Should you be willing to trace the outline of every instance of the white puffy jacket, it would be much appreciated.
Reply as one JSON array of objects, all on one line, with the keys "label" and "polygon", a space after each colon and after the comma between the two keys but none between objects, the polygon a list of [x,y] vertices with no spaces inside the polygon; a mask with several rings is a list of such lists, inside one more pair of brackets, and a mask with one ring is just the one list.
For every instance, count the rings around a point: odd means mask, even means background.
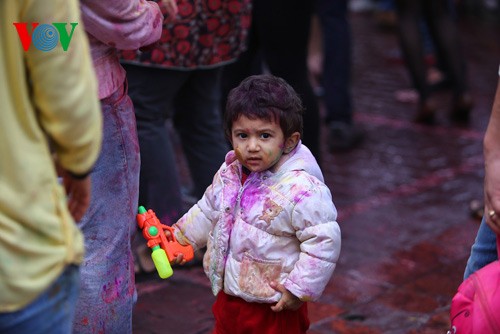
[{"label": "white puffy jacket", "polygon": [[281,294],[270,287],[269,282],[274,281],[282,283],[291,293],[305,301],[319,298],[334,271],[340,250],[340,229],[336,221],[337,213],[329,190],[325,184],[319,166],[307,147],[299,143],[286,162],[275,172],[267,171],[250,174],[242,187],[241,182],[241,165],[232,151],[227,154],[225,161],[215,176],[212,185],[208,187],[202,199],[196,204],[175,224],[177,238],[189,242],[196,249],[207,245],[204,261],[204,269],[211,282],[214,296],[222,289],[228,294],[242,298],[249,302],[275,303],[279,300]]}]

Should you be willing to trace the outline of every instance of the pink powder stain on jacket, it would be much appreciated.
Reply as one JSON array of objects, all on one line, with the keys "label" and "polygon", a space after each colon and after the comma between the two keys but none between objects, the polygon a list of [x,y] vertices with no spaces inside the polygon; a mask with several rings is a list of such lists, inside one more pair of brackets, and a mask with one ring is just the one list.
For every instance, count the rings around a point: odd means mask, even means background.
[{"label": "pink powder stain on jacket", "polygon": [[254,206],[256,202],[260,202],[262,197],[263,198],[267,195],[262,192],[263,188],[254,186],[250,184],[249,184],[242,194],[240,206],[245,210]]},{"label": "pink powder stain on jacket", "polygon": [[303,186],[299,188],[300,187],[296,185],[292,185],[290,193],[294,194],[293,200],[296,204],[300,203],[303,199],[310,197],[311,195],[310,189],[303,187]]}]

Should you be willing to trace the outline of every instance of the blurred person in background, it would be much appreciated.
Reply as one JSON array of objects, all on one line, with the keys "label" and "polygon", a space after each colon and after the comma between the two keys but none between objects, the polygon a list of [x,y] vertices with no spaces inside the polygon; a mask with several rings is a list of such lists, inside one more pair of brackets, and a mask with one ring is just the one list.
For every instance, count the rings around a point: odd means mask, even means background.
[{"label": "blurred person in background", "polygon": [[323,55],[322,83],[324,92],[323,97],[326,109],[326,121],[329,133],[328,140],[328,147],[332,152],[348,151],[356,147],[364,139],[364,134],[359,127],[354,124],[353,113],[353,106],[351,92],[352,43],[349,17],[348,0],[316,0],[316,10],[321,28]]},{"label": "blurred person in background", "polygon": [[77,333],[115,333],[126,334],[132,332],[132,311],[136,296],[133,257],[131,251],[131,240],[135,232],[135,221],[138,205],[139,172],[140,160],[133,104],[128,95],[125,73],[119,62],[117,49],[135,49],[152,44],[160,38],[163,15],[155,2],[140,0],[81,0],[82,21],[89,38],[93,62],[98,81],[98,87],[103,119],[103,144],[101,153],[92,172],[92,197],[89,209],[79,224],[85,238],[85,256],[81,272],[81,292],[78,300],[73,330]]},{"label": "blurred person in background", "polygon": [[462,53],[457,26],[453,18],[449,0],[395,0],[398,19],[398,30],[400,43],[406,64],[414,86],[418,93],[418,104],[415,122],[425,124],[433,124],[435,120],[436,107],[431,98],[431,86],[427,78],[427,67],[425,59],[423,32],[421,25],[422,19],[427,24],[439,62],[442,66],[453,94],[449,114],[450,119],[455,123],[461,125],[468,123],[473,102],[467,86],[465,59]]}]

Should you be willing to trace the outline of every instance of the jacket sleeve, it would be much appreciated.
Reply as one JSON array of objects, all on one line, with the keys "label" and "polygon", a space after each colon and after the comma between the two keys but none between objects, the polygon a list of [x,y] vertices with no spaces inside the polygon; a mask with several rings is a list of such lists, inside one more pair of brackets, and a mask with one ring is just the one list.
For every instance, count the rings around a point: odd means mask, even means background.
[{"label": "jacket sleeve", "polygon": [[174,224],[176,237],[178,240],[186,242],[192,245],[196,249],[206,246],[209,233],[219,218],[220,214],[218,202],[220,197],[216,195],[219,191],[221,187],[220,178],[220,171],[215,176],[212,184],[208,187],[203,196],[196,204],[192,206],[190,210],[180,218],[176,224]]},{"label": "jacket sleeve", "polygon": [[[33,98],[37,108],[39,122],[53,142],[59,161],[64,168],[76,174],[83,174],[90,170],[98,157],[102,136],[102,120],[100,105],[97,92],[97,84],[90,55],[87,37],[83,27],[77,25],[66,52],[59,45],[49,52],[41,52],[32,45],[25,55],[33,92]],[[80,22],[80,13],[77,1],[55,0],[53,1],[31,1],[23,15],[24,22]]]},{"label": "jacket sleeve", "polygon": [[87,32],[105,44],[109,45],[121,50],[134,50],[144,46],[152,44],[161,38],[163,16],[157,3],[151,1],[139,0],[81,0],[82,19]]},{"label": "jacket sleeve", "polygon": [[337,213],[329,190],[325,185],[321,185],[303,196],[297,204],[292,215],[292,224],[296,231],[296,235],[300,242],[300,251],[299,259],[295,264],[293,269],[283,284],[292,293],[303,301],[316,300],[320,297],[334,270],[340,253],[341,241],[340,228],[336,221]]}]

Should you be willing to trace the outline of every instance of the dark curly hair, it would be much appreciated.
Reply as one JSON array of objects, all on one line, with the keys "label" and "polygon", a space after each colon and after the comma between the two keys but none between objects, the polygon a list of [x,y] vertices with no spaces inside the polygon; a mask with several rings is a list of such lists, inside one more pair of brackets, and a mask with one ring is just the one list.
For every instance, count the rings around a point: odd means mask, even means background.
[{"label": "dark curly hair", "polygon": [[224,117],[224,129],[226,137],[231,141],[232,124],[242,115],[250,119],[264,119],[269,121],[279,123],[286,139],[295,132],[299,132],[302,138],[303,119],[302,116],[304,109],[301,99],[291,86],[284,79],[268,74],[250,76],[243,80],[237,87],[232,89],[228,95]]}]

